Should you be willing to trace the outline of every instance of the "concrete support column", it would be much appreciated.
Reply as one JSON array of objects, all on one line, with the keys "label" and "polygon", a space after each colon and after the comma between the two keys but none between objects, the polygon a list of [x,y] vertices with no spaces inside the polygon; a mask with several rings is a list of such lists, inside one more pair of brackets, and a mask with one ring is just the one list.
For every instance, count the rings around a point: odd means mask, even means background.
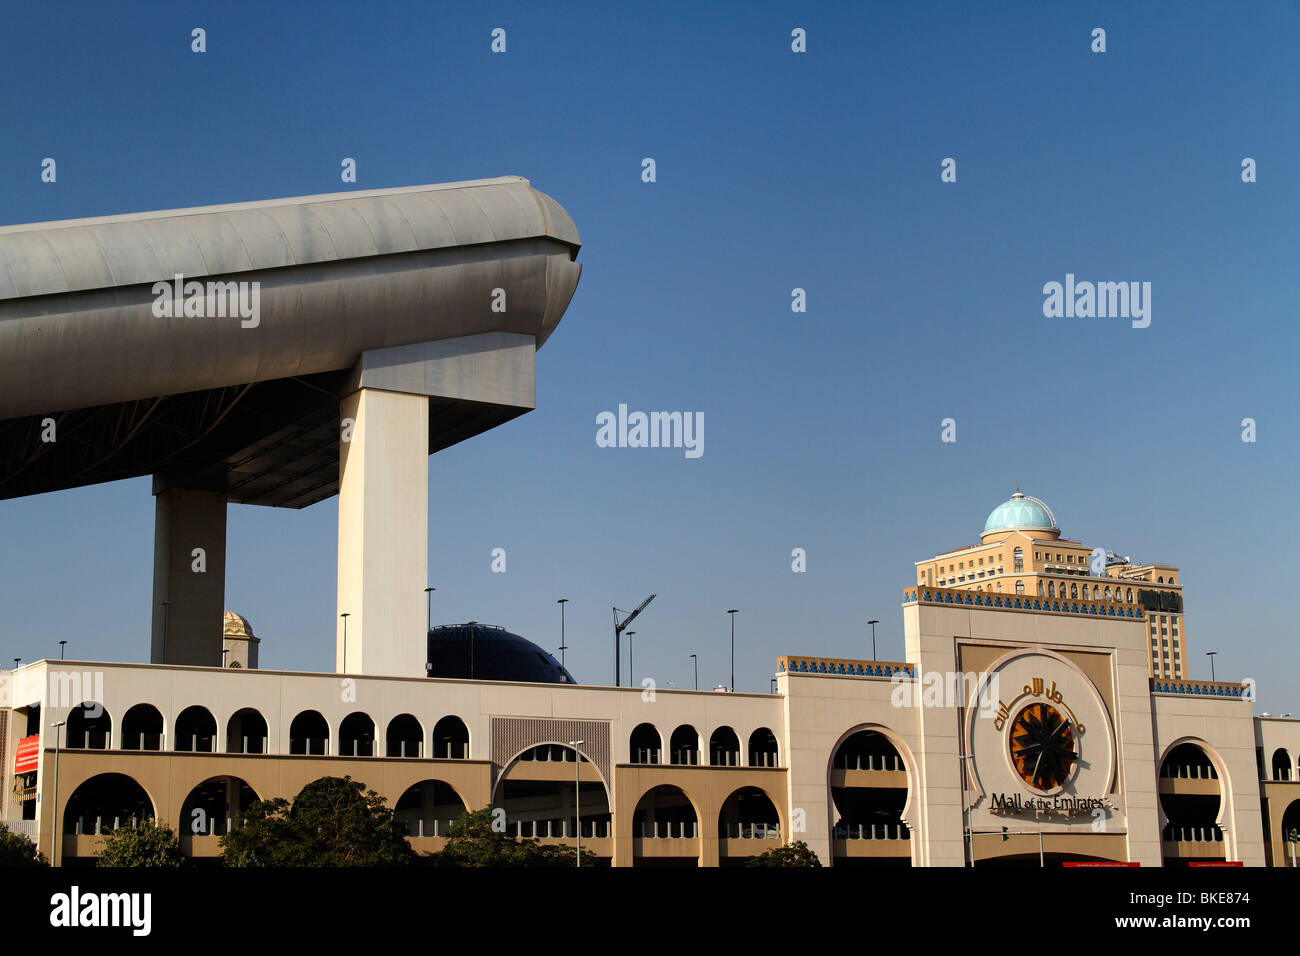
[{"label": "concrete support column", "polygon": [[155,482],[156,507],[151,662],[156,663],[220,667],[222,663],[224,595],[224,579],[226,560],[226,501],[224,492],[171,487],[158,490],[160,482]]},{"label": "concrete support column", "polygon": [[361,387],[340,402],[341,417],[338,540],[338,615],[346,614],[346,648],[343,619],[337,619],[336,670],[341,673],[423,677],[426,654],[425,589],[427,585],[429,402],[428,396]]}]

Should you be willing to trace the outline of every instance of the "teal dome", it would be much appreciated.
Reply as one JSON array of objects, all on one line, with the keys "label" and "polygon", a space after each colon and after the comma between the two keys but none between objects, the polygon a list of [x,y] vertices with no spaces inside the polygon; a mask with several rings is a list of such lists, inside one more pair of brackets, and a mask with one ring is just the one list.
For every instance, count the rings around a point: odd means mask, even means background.
[{"label": "teal dome", "polygon": [[991,512],[984,527],[984,533],[1015,529],[1046,529],[1060,531],[1050,508],[1039,499],[1024,495],[1017,491],[1009,500],[1001,504]]}]

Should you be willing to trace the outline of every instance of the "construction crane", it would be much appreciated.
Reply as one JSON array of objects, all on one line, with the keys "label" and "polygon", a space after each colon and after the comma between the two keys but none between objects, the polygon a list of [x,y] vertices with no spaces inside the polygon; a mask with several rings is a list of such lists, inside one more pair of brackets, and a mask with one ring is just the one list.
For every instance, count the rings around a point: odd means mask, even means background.
[{"label": "construction crane", "polygon": [[[615,648],[615,687],[620,686],[620,657],[621,635],[627,627],[649,604],[658,595],[652,594],[631,612],[622,611],[615,606],[613,609]],[[627,615],[620,624],[618,617],[620,612]]]}]

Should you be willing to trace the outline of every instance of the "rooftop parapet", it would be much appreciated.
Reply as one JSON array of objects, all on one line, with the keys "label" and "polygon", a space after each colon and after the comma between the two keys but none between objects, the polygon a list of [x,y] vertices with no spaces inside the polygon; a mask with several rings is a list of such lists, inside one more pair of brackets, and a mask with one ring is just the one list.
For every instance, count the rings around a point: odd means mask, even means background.
[{"label": "rooftop parapet", "polygon": [[1245,684],[1226,682],[1158,679],[1152,677],[1150,684],[1152,693],[1171,695],[1223,697],[1250,700],[1249,686]]},{"label": "rooftop parapet", "polygon": [[909,663],[825,658],[784,655],[778,658],[777,673],[817,674],[874,678],[890,678],[900,673],[908,677],[915,677],[915,665]]},{"label": "rooftop parapet", "polygon": [[913,586],[904,590],[903,604],[960,605],[976,608],[1023,611],[1133,620],[1144,619],[1145,609],[1139,603],[1054,598],[1025,595],[982,592],[954,589]]}]

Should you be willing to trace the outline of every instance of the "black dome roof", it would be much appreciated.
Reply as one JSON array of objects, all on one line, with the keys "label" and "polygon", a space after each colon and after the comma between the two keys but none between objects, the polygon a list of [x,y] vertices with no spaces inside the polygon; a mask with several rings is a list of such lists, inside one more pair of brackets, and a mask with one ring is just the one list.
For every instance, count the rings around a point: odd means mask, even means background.
[{"label": "black dome roof", "polygon": [[533,643],[500,627],[475,623],[432,627],[427,634],[427,676],[460,679],[468,678],[500,681],[546,683],[575,683],[573,678],[552,655]]}]

